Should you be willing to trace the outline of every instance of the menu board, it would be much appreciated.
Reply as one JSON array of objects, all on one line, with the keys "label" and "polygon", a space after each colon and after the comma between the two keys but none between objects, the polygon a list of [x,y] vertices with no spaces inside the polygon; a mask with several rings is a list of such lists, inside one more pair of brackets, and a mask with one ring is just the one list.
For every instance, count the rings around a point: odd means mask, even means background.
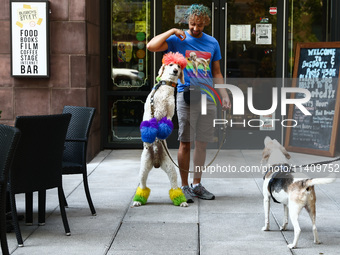
[{"label": "menu board", "polygon": [[[298,43],[296,53],[293,80],[293,86],[306,89],[311,93],[311,99],[304,105],[311,115],[305,115],[299,108],[294,105],[290,105],[288,119],[293,119],[297,124],[293,127],[288,127],[286,131],[285,148],[290,151],[326,156],[334,156],[339,117],[340,96],[339,81],[340,55],[340,42],[319,42],[317,43]],[[303,97],[303,95],[297,94],[291,96],[295,98]]]}]

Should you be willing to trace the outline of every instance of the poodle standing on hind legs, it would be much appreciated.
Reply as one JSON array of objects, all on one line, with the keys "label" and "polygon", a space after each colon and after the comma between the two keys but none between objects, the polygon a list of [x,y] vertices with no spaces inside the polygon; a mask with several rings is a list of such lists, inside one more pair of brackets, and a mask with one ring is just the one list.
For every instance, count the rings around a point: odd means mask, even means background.
[{"label": "poodle standing on hind legs", "polygon": [[163,56],[163,64],[159,71],[158,75],[159,83],[155,85],[153,89],[148,96],[144,108],[143,120],[140,126],[141,136],[144,146],[141,158],[140,175],[140,183],[133,200],[133,206],[140,206],[146,204],[148,198],[150,193],[150,189],[146,185],[147,178],[149,173],[153,167],[158,168],[162,168],[168,176],[171,186],[169,193],[170,198],[175,206],[188,207],[186,199],[181,189],[177,184],[177,174],[174,166],[162,145],[166,146],[165,139],[171,134],[173,127],[172,118],[174,114],[175,104],[174,92],[179,78],[184,84],[184,76],[182,70],[186,67],[187,61],[182,54],[171,52]]}]

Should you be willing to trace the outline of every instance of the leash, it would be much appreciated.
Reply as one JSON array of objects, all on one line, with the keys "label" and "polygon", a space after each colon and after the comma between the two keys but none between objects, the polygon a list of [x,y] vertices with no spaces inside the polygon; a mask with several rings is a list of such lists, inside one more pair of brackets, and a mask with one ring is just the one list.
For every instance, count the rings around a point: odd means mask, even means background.
[{"label": "leash", "polygon": [[[298,166],[294,165],[295,166],[289,166],[289,168],[292,172],[292,169],[308,167],[310,166],[323,165],[335,162],[336,161],[340,161],[340,157],[337,158],[332,160],[316,162]],[[266,174],[274,168],[270,167],[269,167],[265,173],[263,177],[263,181],[264,180],[266,175],[268,175]]]},{"label": "leash", "polygon": [[[337,158],[332,160],[331,160],[315,162],[316,163],[312,163],[301,165],[296,165],[292,166],[294,165],[289,166],[291,170],[292,169],[301,168],[313,166],[319,165],[323,165],[332,163],[338,161],[340,161],[340,157]],[[272,167],[271,167],[269,168],[268,168],[263,177],[263,181],[264,180],[267,173],[271,170],[272,170]]]},{"label": "leash", "polygon": [[285,175],[294,172],[296,172],[292,169],[307,167],[309,166],[322,165],[328,164],[340,160],[340,156],[339,158],[333,159],[334,160],[323,161],[307,164],[299,166],[291,166],[287,164],[279,165],[274,165],[268,168],[263,177],[263,180],[265,180],[265,178],[268,172],[279,168],[282,170],[280,171],[274,171],[274,173],[271,177],[268,183],[268,187],[267,187],[271,197],[275,203],[280,203],[280,202],[276,200],[272,193],[272,189],[271,188],[275,181],[276,181],[285,177],[278,176],[281,175]]},{"label": "leash", "polygon": [[[205,166],[208,167],[214,162],[218,155],[224,143],[226,142],[227,138],[226,133],[227,129],[227,125],[225,123],[223,130],[223,138],[218,149],[218,150],[210,162]],[[165,151],[172,162],[179,170],[190,173],[195,173],[195,171],[192,171],[185,169],[180,168],[176,162],[174,160],[170,154],[164,140],[161,140],[161,143]],[[224,112],[223,113],[224,116],[225,114],[225,110]],[[225,115],[224,117],[225,120]]]},{"label": "leash", "polygon": [[277,176],[280,174],[285,174],[290,173],[295,171],[293,169],[319,165],[323,165],[335,162],[340,160],[340,157],[337,158],[332,160],[330,160],[317,162],[303,165],[297,166],[291,166],[287,164],[279,165],[275,165],[268,168],[263,177],[263,181],[265,178],[265,177],[269,171],[274,171],[272,170],[276,168],[274,167],[279,167],[281,168],[288,169],[288,171],[286,170],[282,172],[275,172],[272,176],[268,183],[268,187],[267,187],[271,197],[275,203],[280,203],[275,198],[272,193],[271,187],[276,180],[282,178]]},{"label": "leash", "polygon": [[312,166],[319,165],[323,165],[332,163],[336,161],[339,161],[340,159],[340,157],[337,158],[332,160],[324,161],[317,162],[303,165],[299,166],[292,166],[292,168],[302,168]]},{"label": "leash", "polygon": [[[151,112],[151,116],[153,119],[154,115],[154,95],[161,85],[166,85],[171,86],[175,88],[177,84],[171,82],[165,81],[159,81],[159,83],[154,86],[152,93],[150,97]],[[175,162],[170,153],[166,145],[164,140],[159,140],[161,143],[167,155],[175,166],[180,170],[186,172],[190,173],[194,173],[194,171],[192,171],[185,169],[180,168],[176,162]],[[227,126],[228,125],[224,124],[223,133],[223,138],[218,149],[218,150],[213,158],[206,167],[208,167],[214,162],[227,138],[226,134]],[[225,113],[227,112],[223,111],[222,112],[223,118],[226,119]]]}]

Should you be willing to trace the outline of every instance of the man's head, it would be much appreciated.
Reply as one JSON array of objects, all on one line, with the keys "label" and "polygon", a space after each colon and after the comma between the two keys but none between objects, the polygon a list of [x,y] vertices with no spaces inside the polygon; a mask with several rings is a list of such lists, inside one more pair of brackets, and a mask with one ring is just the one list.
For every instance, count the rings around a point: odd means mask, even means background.
[{"label": "man's head", "polygon": [[201,37],[205,26],[209,25],[210,24],[210,20],[211,12],[209,8],[203,5],[194,4],[189,7],[189,8],[186,12],[186,17],[188,21],[190,34],[195,37]]}]

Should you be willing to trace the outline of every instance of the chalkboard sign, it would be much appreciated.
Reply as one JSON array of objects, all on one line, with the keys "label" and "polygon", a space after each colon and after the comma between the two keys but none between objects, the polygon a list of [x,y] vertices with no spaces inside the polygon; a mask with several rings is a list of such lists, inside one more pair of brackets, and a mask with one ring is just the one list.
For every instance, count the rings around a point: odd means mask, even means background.
[{"label": "chalkboard sign", "polygon": [[[311,98],[308,103],[304,104],[305,108],[312,114],[308,115],[303,114],[299,108],[294,105],[290,105],[289,110],[288,119],[295,120],[295,126],[287,128],[285,143],[286,150],[325,156],[334,156],[339,117],[340,98],[339,79],[340,57],[340,42],[320,42],[316,43],[298,43],[296,51],[296,54],[292,86],[307,89],[311,92]],[[301,94],[292,95],[293,98],[305,97]]]}]

